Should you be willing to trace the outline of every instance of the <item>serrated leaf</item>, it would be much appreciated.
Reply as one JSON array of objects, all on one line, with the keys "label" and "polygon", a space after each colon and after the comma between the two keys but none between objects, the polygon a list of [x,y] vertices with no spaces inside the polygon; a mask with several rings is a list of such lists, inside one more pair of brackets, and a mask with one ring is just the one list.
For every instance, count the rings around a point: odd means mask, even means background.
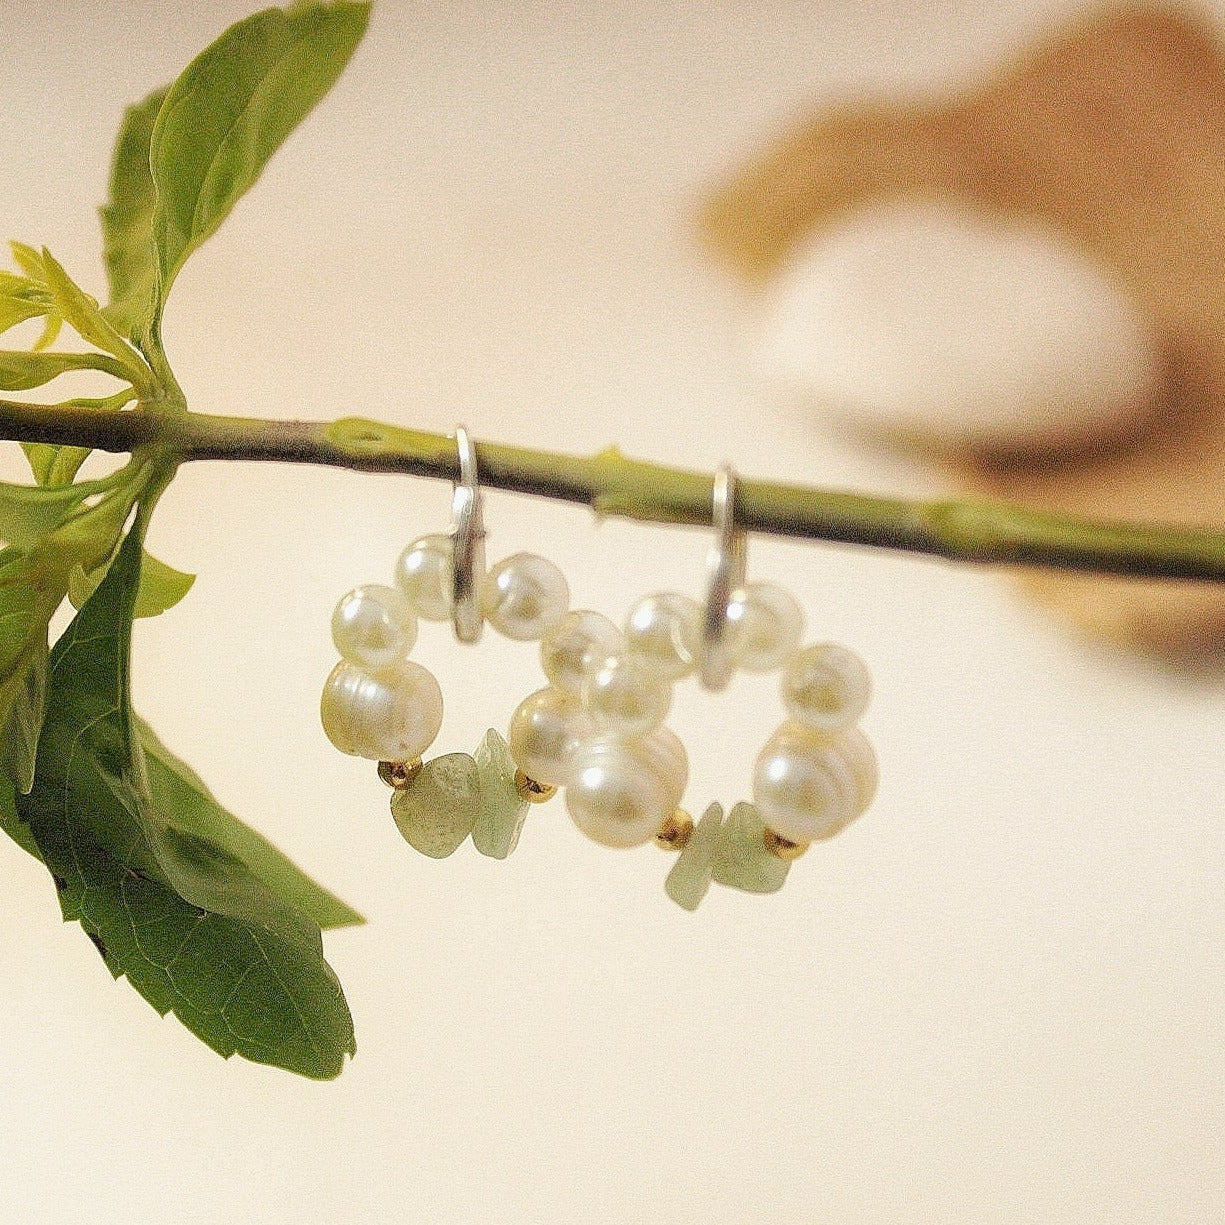
[{"label": "serrated leaf", "polygon": [[104,317],[96,299],[77,286],[53,255],[44,246],[42,255],[47,285],[54,299],[59,316],[73,327],[82,338],[97,348],[114,356],[133,380],[139,383],[145,379],[147,371],[126,341]]},{"label": "serrated leaf", "polygon": [[107,203],[99,209],[103,236],[103,253],[110,290],[110,301],[103,313],[118,330],[135,339],[151,318],[154,303],[156,264],[152,227],[156,196],[150,165],[150,143],[157,114],[169,89],[165,86],[125,111],[113,154]]},{"label": "serrated leaf", "polygon": [[242,195],[255,183],[270,157],[337,79],[365,32],[370,8],[368,3],[299,4],[289,11],[271,8],[236,24],[199,55],[172,85],[156,117],[150,144],[150,164],[157,197],[152,230],[157,248],[159,289],[162,302],[185,259],[218,228]]},{"label": "serrated leaf", "polygon": [[[134,607],[134,618],[141,619],[160,615],[183,599],[194,584],[196,576],[175,569],[145,551],[142,559],[140,585]],[[104,579],[108,566],[104,565],[88,573],[80,566],[74,568],[69,578],[68,595],[74,607],[81,608]]]},{"label": "serrated leaf", "polygon": [[171,1010],[211,1048],[318,1078],[335,1077],[354,1048],[352,1021],[338,982],[323,958],[319,926],[282,900],[233,853],[211,838],[177,826],[155,796],[130,707],[129,688],[131,624],[142,550],[134,531],[125,540],[105,580],[58,641],[51,655],[47,717],[39,744],[34,788],[15,803],[51,873],[64,883],[58,893],[65,918],[81,921],[114,976],[124,975],[161,1014]]},{"label": "serrated leaf", "polygon": [[91,369],[100,370],[126,381],[129,374],[122,364],[109,355],[93,353],[63,353],[0,351],[0,390],[13,391],[25,391],[41,386],[67,372]]},{"label": "serrated leaf", "polygon": [[444,858],[454,853],[472,831],[480,811],[480,789],[475,760],[467,753],[450,753],[427,761],[406,787],[394,791],[391,803],[392,814],[402,836],[419,852],[432,858]]},{"label": "serrated leaf", "polygon": [[269,841],[216,802],[198,774],[166,748],[145,721],[134,715],[134,723],[144,750],[150,785],[159,809],[169,814],[172,824],[181,831],[209,839],[242,861],[250,872],[287,903],[325,930],[365,923],[363,917],[309,877]]},{"label": "serrated leaf", "polygon": [[97,488],[89,484],[54,486],[28,486],[0,483],[0,539],[8,544],[24,548],[33,546],[80,505]]}]

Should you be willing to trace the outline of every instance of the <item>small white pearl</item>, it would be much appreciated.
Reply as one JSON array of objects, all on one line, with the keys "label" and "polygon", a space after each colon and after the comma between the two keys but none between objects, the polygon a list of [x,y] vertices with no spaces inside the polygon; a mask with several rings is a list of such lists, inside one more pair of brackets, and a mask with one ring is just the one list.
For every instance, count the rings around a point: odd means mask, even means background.
[{"label": "small white pearl", "polygon": [[832,642],[805,646],[788,658],[782,675],[781,688],[786,709],[792,718],[818,731],[832,732],[855,723],[868,707],[871,691],[871,677],[863,660],[853,651]]},{"label": "small white pearl", "polygon": [[862,813],[874,797],[877,774],[876,759],[868,741],[856,727],[826,737],[794,722],[783,725],[763,748],[756,761],[753,782],[754,800],[766,825],[785,838],[801,843],[832,837]]},{"label": "small white pearl", "polygon": [[517,553],[499,562],[486,576],[480,591],[483,615],[498,632],[513,640],[526,641],[538,639],[567,612],[569,601],[568,584],[560,569],[546,558],[531,553]]},{"label": "small white pearl", "polygon": [[666,716],[671,705],[672,693],[670,685],[637,660],[628,656],[611,656],[598,668],[589,674],[583,688],[583,703],[596,726],[607,733],[624,737],[640,736],[659,726]]},{"label": "small white pearl", "polygon": [[417,620],[406,596],[397,588],[374,584],[368,584],[356,588],[342,597],[333,614],[331,625],[333,641],[344,659],[375,671],[389,667],[407,656],[417,639]]},{"label": "small white pearl", "polygon": [[421,757],[437,737],[443,718],[443,698],[437,680],[427,669],[410,660],[404,660],[376,675],[353,663],[344,660],[333,669],[325,685],[321,701],[321,720],[327,737],[342,752],[375,760],[411,761]]},{"label": "small white pearl", "polygon": [[783,588],[775,584],[760,582],[749,584],[733,593],[728,609],[728,619],[733,627],[733,652],[736,666],[748,672],[767,672],[779,667],[798,644],[803,630],[803,611],[793,596]]},{"label": "small white pearl", "polygon": [[640,748],[632,742],[599,739],[583,745],[575,756],[572,775],[564,793],[568,812],[581,831],[601,845],[618,848],[638,846],[650,840],[676,808],[677,796],[672,782],[654,770]]},{"label": "small white pearl", "polygon": [[543,671],[552,685],[578,696],[588,673],[606,658],[622,649],[623,639],[620,630],[603,614],[588,610],[571,610],[546,631],[541,640],[540,652]]},{"label": "small white pearl", "polygon": [[445,533],[421,536],[406,547],[398,560],[395,572],[396,583],[405,594],[420,618],[430,621],[445,621],[451,617],[452,565],[452,541]]},{"label": "small white pearl", "polygon": [[573,694],[554,687],[548,687],[530,695],[517,707],[511,718],[507,737],[509,749],[517,767],[536,782],[549,786],[563,786],[568,781],[572,759],[580,741],[591,733],[590,720]]},{"label": "small white pearl", "polygon": [[627,618],[625,633],[627,652],[648,664],[660,674],[673,682],[696,671],[699,655],[703,616],[702,609],[696,601],[679,593],[665,592],[647,596],[634,605]]}]

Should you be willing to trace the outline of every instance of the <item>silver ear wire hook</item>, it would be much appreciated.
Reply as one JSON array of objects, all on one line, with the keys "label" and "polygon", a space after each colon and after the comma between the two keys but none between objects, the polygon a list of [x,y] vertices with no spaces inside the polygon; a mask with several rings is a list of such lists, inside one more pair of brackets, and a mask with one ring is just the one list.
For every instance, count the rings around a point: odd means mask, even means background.
[{"label": "silver ear wire hook", "polygon": [[717,536],[708,558],[708,582],[702,631],[699,675],[702,686],[711,691],[720,691],[728,685],[734,670],[731,648],[731,627],[728,614],[734,592],[744,586],[747,554],[747,533],[735,525],[736,476],[733,467],[724,463],[715,474],[712,498],[712,517]]},{"label": "silver ear wire hook", "polygon": [[480,639],[483,627],[483,618],[480,605],[480,585],[485,573],[484,527],[475,449],[464,426],[457,425],[454,433],[459,464],[459,478],[454,487],[452,502],[452,623],[455,636],[461,643],[474,644]]}]

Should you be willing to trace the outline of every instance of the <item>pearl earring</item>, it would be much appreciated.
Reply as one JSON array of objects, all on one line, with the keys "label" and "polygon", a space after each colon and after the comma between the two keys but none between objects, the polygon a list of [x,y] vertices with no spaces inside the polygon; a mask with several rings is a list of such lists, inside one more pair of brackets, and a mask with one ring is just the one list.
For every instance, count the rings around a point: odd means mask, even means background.
[{"label": "pearl earring", "polygon": [[[677,890],[668,891],[687,908],[695,906],[712,878],[758,892],[779,888],[787,865],[816,840],[830,837],[866,810],[876,790],[877,768],[872,747],[855,725],[869,703],[870,679],[862,660],[847,648],[824,642],[801,647],[804,614],[792,594],[776,584],[746,581],[747,535],[735,520],[736,479],[728,465],[716,474],[711,507],[717,538],[710,555],[704,605],[673,591],[646,596],[630,609],[623,633],[598,612],[570,611],[541,640],[541,663],[550,685],[526,697],[512,716],[507,741],[521,774],[562,792],[569,814],[581,830],[603,846],[628,847],[651,841],[681,853]],[[689,777],[685,747],[665,724],[675,682],[695,673],[707,691],[726,689],[736,671],[781,672],[781,692],[788,717],[759,752],[753,773],[753,805],[736,805],[726,822],[715,805],[697,825],[679,807]]]},{"label": "pearl earring", "polygon": [[[486,571],[483,505],[474,446],[464,426],[455,427],[459,474],[452,496],[452,528],[449,534],[428,534],[411,542],[396,561],[394,586],[366,583],[341,598],[332,618],[333,640],[342,657],[324,685],[320,716],[327,736],[340,751],[378,761],[380,777],[398,791],[406,791],[422,767],[422,758],[442,728],[443,700],[437,680],[428,670],[408,658],[418,636],[418,621],[450,621],[457,641],[468,644],[479,642],[486,621],[504,636],[521,641],[537,639],[567,615],[569,588],[561,571],[547,559],[528,553],[514,554]],[[528,778],[519,780],[523,798],[540,799],[547,790]]]}]

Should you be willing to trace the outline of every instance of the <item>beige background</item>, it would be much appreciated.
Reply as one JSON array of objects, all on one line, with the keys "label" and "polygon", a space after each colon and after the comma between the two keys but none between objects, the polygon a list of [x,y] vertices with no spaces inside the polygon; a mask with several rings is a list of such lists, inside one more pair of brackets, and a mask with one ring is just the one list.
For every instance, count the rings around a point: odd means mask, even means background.
[{"label": "beige background", "polygon": [[[383,581],[406,540],[446,524],[443,485],[310,470],[203,466],[184,472],[158,512],[153,549],[201,578],[185,604],[137,631],[137,705],[228,803],[369,916],[369,925],[326,937],[358,1022],[359,1058],[337,1083],[322,1086],[214,1055],[109,977],[77,927],[63,926],[43,868],[1,845],[0,1208],[11,1222],[502,1222],[1209,1223],[1225,1216],[1221,1155],[1225,921],[1225,692],[1063,637],[987,575],[889,556],[754,540],[750,571],[792,584],[814,632],[850,643],[872,661],[878,696],[865,724],[879,747],[884,783],[870,816],[799,863],[777,898],[714,892],[692,917],[666,900],[659,852],[608,853],[581,839],[557,804],[537,813],[514,858],[498,865],[465,848],[443,864],[421,859],[397,836],[373,772],[331,751],[317,724],[317,693],[333,659],[326,625],[335,597],[358,580]],[[171,356],[196,410],[321,418],[356,411],[443,431],[462,419],[476,435],[585,452],[614,440],[641,456],[863,488],[922,491],[922,475],[840,446],[766,398],[749,355],[746,303],[694,248],[688,222],[701,189],[805,102],[891,87],[953,83],[1075,4],[621,3],[387,3],[340,86],[180,279],[166,323]],[[91,288],[103,289],[95,217],[120,109],[175,73],[246,4],[8,2],[0,29],[0,234],[47,245]],[[698,592],[705,536],[593,522],[581,509],[491,495],[491,555],[536,548],[564,562],[577,603],[620,615],[636,595],[670,585]],[[691,806],[744,797],[752,755],[779,715],[771,684],[742,682],[720,700],[685,691],[674,721],[692,756]],[[469,748],[538,681],[532,650],[497,640],[467,651],[427,626],[418,653],[442,678],[448,706],[439,749]]]}]

